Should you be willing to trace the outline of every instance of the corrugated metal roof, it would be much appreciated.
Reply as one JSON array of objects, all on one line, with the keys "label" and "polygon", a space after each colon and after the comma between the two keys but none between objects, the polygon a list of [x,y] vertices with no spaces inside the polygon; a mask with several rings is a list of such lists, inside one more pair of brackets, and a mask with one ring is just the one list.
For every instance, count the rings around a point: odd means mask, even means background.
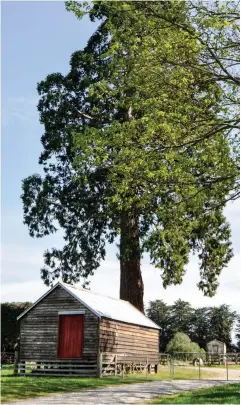
[{"label": "corrugated metal roof", "polygon": [[124,322],[131,323],[157,329],[161,328],[148,318],[127,301],[115,298],[102,295],[88,290],[75,287],[67,284],[61,283],[68,290],[74,295],[78,298],[96,313],[98,313],[100,317],[105,317],[110,319],[117,320]]},{"label": "corrugated metal roof", "polygon": [[58,282],[54,287],[29,308],[21,314],[18,318],[19,319],[27,313],[32,307],[36,305],[51,291],[59,285],[61,286],[77,299],[81,302],[99,317],[103,317],[123,322],[130,323],[138,325],[156,329],[160,329],[161,328],[148,318],[141,312],[128,302],[124,300],[106,296],[84,289],[72,286],[64,283]]}]

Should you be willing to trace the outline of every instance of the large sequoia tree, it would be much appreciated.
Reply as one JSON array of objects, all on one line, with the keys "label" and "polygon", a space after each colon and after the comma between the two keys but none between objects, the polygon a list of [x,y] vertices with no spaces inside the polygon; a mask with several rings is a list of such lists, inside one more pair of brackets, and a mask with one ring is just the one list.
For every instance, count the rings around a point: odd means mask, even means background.
[{"label": "large sequoia tree", "polygon": [[[40,237],[56,232],[59,227],[65,230],[65,246],[61,249],[54,248],[44,254],[45,266],[41,271],[44,282],[49,285],[58,277],[69,283],[74,283],[93,274],[105,257],[107,243],[118,242],[118,256],[120,260],[120,298],[126,299],[143,312],[143,285],[140,262],[143,253],[148,251],[152,265],[160,268],[163,286],[181,283],[190,252],[197,252],[200,260],[200,278],[199,287],[208,296],[215,294],[218,284],[218,275],[231,258],[230,229],[222,213],[223,203],[233,187],[236,169],[225,134],[226,118],[222,111],[223,90],[217,82],[210,79],[212,73],[208,67],[200,63],[200,46],[196,38],[192,38],[172,24],[163,24],[158,18],[146,17],[146,8],[137,2],[94,2],[89,5],[73,2],[67,2],[67,8],[79,17],[88,12],[91,20],[100,19],[100,25],[84,49],[73,54],[70,61],[70,72],[65,76],[55,72],[38,84],[40,121],[45,131],[41,139],[43,147],[39,162],[44,168],[45,176],[34,174],[23,181],[24,222],[28,225],[31,236]],[[164,10],[184,18],[187,12],[185,3],[172,2],[152,2],[157,11]]]}]

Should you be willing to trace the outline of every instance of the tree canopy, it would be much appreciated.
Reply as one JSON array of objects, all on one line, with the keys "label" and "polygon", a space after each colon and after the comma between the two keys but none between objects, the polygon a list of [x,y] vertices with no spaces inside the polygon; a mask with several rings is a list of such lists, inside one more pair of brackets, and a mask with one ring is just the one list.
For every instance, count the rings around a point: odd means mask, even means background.
[{"label": "tree canopy", "polygon": [[186,334],[193,342],[198,344],[201,348],[206,349],[207,343],[215,339],[222,341],[227,345],[227,349],[230,350],[233,348],[232,339],[232,332],[237,329],[237,334],[236,339],[238,340],[239,317],[237,313],[231,309],[229,305],[221,305],[217,307],[209,307],[193,308],[190,303],[179,299],[172,305],[168,305],[161,300],[150,301],[146,311],[148,317],[161,327],[160,334],[160,351],[165,353],[168,344],[175,334],[180,332]]},{"label": "tree canopy", "polygon": [[40,121],[44,126],[44,133],[41,139],[43,147],[39,162],[44,168],[45,176],[34,174],[24,180],[22,197],[24,210],[24,221],[27,225],[31,236],[41,237],[56,232],[59,227],[65,230],[65,246],[61,249],[54,248],[44,253],[45,267],[40,271],[46,284],[51,284],[58,277],[72,283],[93,274],[105,257],[107,244],[119,240],[118,251],[121,272],[120,297],[129,301],[143,312],[143,286],[140,264],[143,253],[147,252],[153,265],[160,269],[164,287],[182,282],[190,252],[198,253],[200,274],[199,288],[208,296],[214,295],[218,286],[218,276],[232,256],[229,225],[222,213],[223,207],[235,187],[237,167],[226,132],[227,120],[223,107],[224,89],[213,77],[213,68],[202,62],[203,49],[197,37],[177,25],[156,17],[156,13],[184,21],[189,30],[193,30],[188,5],[184,2],[142,2],[124,2],[94,1],[90,4],[70,1],[65,4],[79,19],[87,12],[92,20],[99,20],[100,24],[84,49],[71,55],[69,74],[53,73],[38,84]]}]

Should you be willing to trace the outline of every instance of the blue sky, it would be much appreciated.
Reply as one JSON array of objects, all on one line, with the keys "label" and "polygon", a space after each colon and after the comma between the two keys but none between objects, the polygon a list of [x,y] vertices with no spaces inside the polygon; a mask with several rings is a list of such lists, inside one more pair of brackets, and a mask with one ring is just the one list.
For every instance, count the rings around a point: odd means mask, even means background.
[{"label": "blue sky", "polygon": [[[67,73],[70,56],[75,50],[83,48],[96,25],[91,23],[86,19],[79,21],[70,13],[66,12],[63,2],[19,2],[2,2],[2,194],[2,301],[34,301],[47,290],[40,278],[40,269],[43,264],[42,255],[44,250],[62,244],[61,234],[56,234],[44,239],[32,239],[28,234],[27,227],[22,224],[22,209],[20,197],[22,179],[41,170],[37,163],[41,149],[40,138],[44,128],[39,124],[36,106],[38,98],[36,84],[50,73],[56,72]],[[229,205],[225,211],[232,227],[234,252],[234,257],[227,268],[223,272],[220,279],[220,286],[216,297],[212,299],[203,296],[196,286],[199,278],[197,258],[191,257],[182,286],[168,287],[165,291],[162,287],[159,271],[150,266],[146,257],[143,261],[142,267],[145,289],[145,301],[161,298],[169,304],[179,298],[190,301],[195,306],[230,304],[234,309],[239,310],[239,276],[240,272],[239,229],[239,201]],[[109,249],[106,260],[91,281],[93,290],[118,297],[119,285],[119,264],[115,256],[114,246]]]}]

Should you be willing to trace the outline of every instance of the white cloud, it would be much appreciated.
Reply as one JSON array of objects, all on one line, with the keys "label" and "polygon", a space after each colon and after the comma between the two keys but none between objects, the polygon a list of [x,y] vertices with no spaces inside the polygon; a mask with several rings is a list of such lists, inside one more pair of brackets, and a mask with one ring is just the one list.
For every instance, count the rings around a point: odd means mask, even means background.
[{"label": "white cloud", "polygon": [[24,282],[20,283],[2,284],[1,287],[1,302],[11,302],[13,301],[18,302],[34,302],[41,296],[48,291],[48,287],[46,287],[39,279],[38,281]]},{"label": "white cloud", "polygon": [[5,264],[15,264],[13,265],[20,264],[38,265],[42,262],[43,251],[44,250],[31,247],[11,244],[12,245],[3,245],[2,248],[2,263]]},{"label": "white cloud", "polygon": [[25,121],[29,123],[38,123],[38,113],[37,109],[38,97],[10,97],[3,103],[2,116],[2,124],[4,128],[13,122],[15,123],[21,121]]},{"label": "white cloud", "polygon": [[26,282],[34,280],[39,280],[40,276],[40,269],[43,265],[43,251],[35,249],[31,249],[21,246],[17,248],[11,245],[7,247],[5,246],[2,250],[2,258],[1,263],[2,267],[1,278],[1,282],[5,284],[18,283]]}]

